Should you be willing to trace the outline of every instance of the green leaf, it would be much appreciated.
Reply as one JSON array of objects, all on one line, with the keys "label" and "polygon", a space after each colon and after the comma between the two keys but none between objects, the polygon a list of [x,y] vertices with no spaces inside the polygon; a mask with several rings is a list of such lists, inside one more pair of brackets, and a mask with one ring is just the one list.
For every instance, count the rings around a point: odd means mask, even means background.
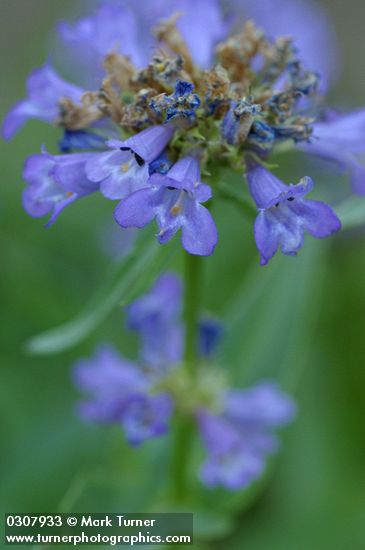
[{"label": "green leaf", "polygon": [[337,214],[341,220],[343,229],[350,229],[355,227],[360,226],[365,224],[365,198],[357,196],[350,196],[350,197],[338,205],[336,209]]},{"label": "green leaf", "polygon": [[113,265],[103,284],[96,292],[84,309],[71,321],[33,337],[24,345],[27,353],[44,355],[57,353],[76,346],[93,332],[104,320],[117,305],[126,305],[151,284],[155,277],[164,267],[171,255],[172,251],[176,250],[176,242],[162,246],[152,239],[150,235],[143,233],[130,254],[122,260],[118,266]]},{"label": "green leaf", "polygon": [[[298,256],[293,258],[278,255],[265,267],[253,266],[246,279],[233,297],[231,303],[226,310],[226,336],[221,349],[221,362],[230,368],[234,382],[241,386],[249,385],[261,379],[270,378],[276,380],[286,392],[296,393],[304,369],[310,365],[310,355],[317,337],[316,332],[316,324],[321,302],[321,295],[326,278],[327,243],[308,239]],[[248,509],[264,491],[270,481],[279,456],[275,455],[270,460],[263,476],[244,491],[230,494],[226,492],[215,499],[225,513]]]},{"label": "green leaf", "polygon": [[241,383],[247,383],[262,377],[272,377],[291,387],[302,367],[303,352],[298,356],[298,349],[305,350],[308,346],[315,315],[319,309],[313,307],[323,280],[327,247],[327,243],[308,239],[296,258],[291,258],[277,255],[266,267],[253,267],[251,273],[232,301],[232,305],[226,311],[227,326],[226,337],[221,350],[224,359],[235,371],[234,378]]}]

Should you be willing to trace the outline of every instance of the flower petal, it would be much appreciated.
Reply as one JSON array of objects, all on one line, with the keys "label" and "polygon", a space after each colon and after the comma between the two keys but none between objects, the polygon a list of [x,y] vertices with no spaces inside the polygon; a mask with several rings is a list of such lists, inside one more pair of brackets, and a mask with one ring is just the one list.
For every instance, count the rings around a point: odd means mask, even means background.
[{"label": "flower petal", "polygon": [[59,111],[59,107],[58,103],[61,98],[65,97],[69,98],[75,102],[79,102],[84,92],[84,90],[62,79],[54,70],[50,65],[45,65],[34,70],[29,76],[27,82],[28,98],[17,103],[9,112],[5,118],[2,128],[2,132],[4,139],[11,139],[20,128],[30,119],[34,118],[50,123],[55,121]]},{"label": "flower petal", "polygon": [[339,60],[340,56],[338,50],[337,37],[330,18],[319,3],[306,0],[274,0],[228,0],[235,10],[234,15],[241,13],[247,19],[251,19],[268,34],[276,38],[282,36],[292,36],[294,41],[306,66],[318,72],[321,76],[322,89],[326,89],[330,83],[339,77]]},{"label": "flower petal", "polygon": [[261,211],[256,218],[254,226],[254,232],[256,244],[260,254],[260,265],[266,265],[271,258],[275,255],[279,245],[279,237],[274,224],[270,219],[265,216],[265,212]]},{"label": "flower petal", "polygon": [[85,172],[85,164],[93,155],[93,153],[76,153],[72,154],[54,156],[55,165],[53,173],[54,178],[68,191],[72,191],[80,196],[88,194],[97,191],[99,188],[99,184],[88,179]]},{"label": "flower petal", "polygon": [[288,188],[284,183],[265,168],[263,166],[253,162],[248,162],[247,180],[249,185],[250,192],[256,204],[257,208],[262,209],[269,207],[281,194],[287,192]]},{"label": "flower petal", "polygon": [[280,390],[279,386],[275,382],[265,381],[254,386],[244,390],[230,390],[225,397],[225,403],[224,414],[231,420],[243,425],[259,426],[269,428],[284,425],[291,421],[295,415],[296,409],[293,401],[287,394]]},{"label": "flower petal", "polygon": [[108,177],[105,178],[100,184],[100,191],[105,197],[113,200],[118,199],[124,199],[136,191],[147,187],[147,183],[149,178],[149,171],[147,163],[140,167],[133,159],[129,164],[129,166],[125,172],[121,169],[113,170]]},{"label": "flower petal", "polygon": [[116,208],[114,213],[114,217],[118,224],[124,227],[133,227],[142,228],[153,220],[156,214],[156,207],[161,193],[151,188],[147,188],[136,192],[120,202]]},{"label": "flower petal", "polygon": [[142,394],[134,397],[130,402],[123,415],[122,422],[128,441],[131,445],[138,445],[147,439],[160,436],[164,434],[168,431],[168,422],[173,410],[173,403],[169,394],[160,394],[151,396]]},{"label": "flower petal", "polygon": [[129,162],[132,156],[131,151],[121,151],[117,149],[100,153],[94,153],[93,155],[88,161],[85,166],[85,170],[88,178],[92,181],[97,182],[101,181],[110,175],[110,173],[123,164]]},{"label": "flower petal", "polygon": [[131,148],[133,152],[137,153],[144,161],[148,163],[156,159],[163,151],[170,140],[175,130],[173,126],[165,125],[157,125],[146,129],[132,136],[123,142],[123,145]]},{"label": "flower petal", "polygon": [[331,207],[324,203],[319,201],[307,200],[300,200],[296,201],[293,201],[290,207],[297,217],[298,221],[308,233],[317,238],[324,238],[340,230],[341,228],[341,222],[334,212]]},{"label": "flower petal", "polygon": [[214,221],[209,211],[198,203],[189,202],[189,206],[186,206],[186,209],[184,219],[182,226],[182,244],[186,251],[192,254],[204,256],[207,256],[212,254],[218,241],[218,232]]}]

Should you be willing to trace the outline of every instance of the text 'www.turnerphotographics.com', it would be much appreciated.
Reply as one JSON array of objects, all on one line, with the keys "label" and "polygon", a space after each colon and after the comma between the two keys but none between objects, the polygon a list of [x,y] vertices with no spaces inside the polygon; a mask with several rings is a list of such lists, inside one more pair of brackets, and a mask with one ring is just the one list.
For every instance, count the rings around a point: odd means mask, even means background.
[{"label": "text 'www.turnerphotographics.com'", "polygon": [[97,514],[80,513],[76,514],[5,514],[5,544],[12,545],[25,544],[69,545],[76,546],[80,544],[98,544],[103,543],[111,546],[124,545],[166,544],[189,545],[193,544],[193,515],[188,513],[155,513],[147,514],[135,513],[127,514],[118,513]]}]

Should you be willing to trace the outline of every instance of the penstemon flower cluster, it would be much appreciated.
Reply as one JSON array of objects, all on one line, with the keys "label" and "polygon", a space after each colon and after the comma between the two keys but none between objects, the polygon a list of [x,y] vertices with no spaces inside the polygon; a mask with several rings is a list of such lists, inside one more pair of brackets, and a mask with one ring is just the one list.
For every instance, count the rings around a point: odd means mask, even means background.
[{"label": "penstemon flower cluster", "polygon": [[193,381],[187,374],[183,366],[184,350],[184,327],[180,317],[182,306],[182,282],[173,272],[161,275],[150,292],[131,304],[126,310],[129,328],[137,332],[140,340],[140,353],[137,361],[126,360],[111,346],[101,346],[92,358],[80,360],[75,366],[74,379],[76,386],[89,396],[78,405],[79,414],[87,421],[121,425],[129,443],[135,446],[150,438],[161,436],[167,432],[169,421],[174,409],[193,418],[197,425],[207,456],[200,469],[200,478],[209,487],[222,486],[231,490],[244,488],[263,473],[266,456],[278,450],[278,441],[273,430],[290,422],[295,414],[294,402],[271,381],[264,381],[251,388],[243,390],[228,388],[225,373],[213,365],[214,354],[221,332],[220,324],[213,319],[203,318],[199,324],[199,343],[198,372]]},{"label": "penstemon flower cluster", "polygon": [[142,227],[156,220],[158,228],[157,238],[162,245],[181,230],[182,245],[188,253],[205,256],[212,254],[218,240],[217,226],[205,203],[213,204],[224,195],[236,195],[237,189],[229,189],[219,177],[219,168],[226,167],[242,172],[242,190],[246,185],[258,212],[253,230],[261,264],[265,266],[279,248],[285,255],[295,255],[302,246],[305,232],[317,238],[327,237],[340,229],[341,223],[329,205],[306,198],[313,188],[313,181],[307,175],[297,184],[284,184],[267,168],[270,157],[284,147],[296,149],[330,160],[342,169],[350,171],[354,193],[365,194],[364,171],[356,156],[363,148],[359,140],[364,128],[365,116],[363,110],[347,115],[326,108],[319,74],[302,62],[300,52],[290,38],[271,39],[250,20],[237,30],[222,17],[215,2],[202,2],[201,11],[192,14],[190,2],[186,3],[188,18],[197,24],[210,17],[196,38],[193,28],[188,32],[185,15],[176,13],[157,21],[154,28],[155,47],[149,60],[145,62],[138,39],[126,25],[125,15],[132,16],[130,9],[122,4],[106,2],[91,16],[72,25],[62,24],[60,28],[63,39],[74,46],[76,56],[90,45],[95,52],[94,73],[105,71],[96,88],[89,91],[63,80],[49,64],[35,70],[28,79],[28,98],[18,103],[6,117],[3,127],[4,137],[9,138],[31,117],[55,123],[65,131],[59,143],[62,155],[52,155],[45,150],[27,159],[23,173],[27,186],[23,198],[24,207],[31,216],[51,215],[47,225],[52,224],[64,208],[81,197],[97,192],[107,199],[120,201],[113,214],[120,227]]},{"label": "penstemon flower cluster", "polygon": [[[219,0],[179,0],[136,3],[128,0],[103,0],[90,15],[71,23],[62,22],[58,27],[65,51],[70,50],[70,66],[77,67],[78,85],[67,81],[48,63],[32,72],[27,81],[27,96],[12,108],[3,122],[3,137],[9,140],[31,118],[54,124],[59,130],[59,154],[49,153],[45,147],[25,160],[23,206],[30,217],[48,216],[47,227],[53,224],[68,205],[92,193],[115,203],[114,218],[120,229],[141,228],[153,223],[157,226],[156,238],[162,246],[179,234],[190,271],[184,285],[174,273],[161,274],[150,291],[125,308],[129,327],[139,335],[140,349],[137,360],[126,359],[110,345],[100,346],[92,358],[80,360],[74,370],[75,385],[88,396],[78,406],[79,414],[88,421],[121,425],[131,446],[166,433],[173,414],[194,420],[207,454],[200,470],[200,478],[208,487],[221,486],[231,490],[244,488],[263,473],[267,457],[279,447],[275,430],[293,420],[295,404],[273,381],[262,381],[247,389],[229,388],[224,370],[218,368],[215,350],[223,329],[214,319],[200,319],[197,257],[213,255],[220,231],[214,219],[214,204],[229,199],[255,216],[253,231],[261,265],[266,265],[279,250],[285,255],[295,256],[303,245],[305,233],[320,239],[338,232],[342,224],[330,204],[310,198],[314,183],[311,177],[298,173],[297,183],[286,183],[277,177],[272,159],[280,159],[280,153],[296,151],[319,158],[337,171],[349,173],[354,194],[365,195],[365,170],[358,157],[364,151],[365,109],[346,114],[328,108],[324,96],[333,75],[321,40],[331,48],[332,38],[321,12],[305,3],[288,0],[228,0],[223,11]],[[241,185],[225,176],[229,171],[241,174]],[[273,3],[283,18],[271,17]],[[242,20],[242,9],[255,19]],[[287,37],[291,29],[295,38]]]}]

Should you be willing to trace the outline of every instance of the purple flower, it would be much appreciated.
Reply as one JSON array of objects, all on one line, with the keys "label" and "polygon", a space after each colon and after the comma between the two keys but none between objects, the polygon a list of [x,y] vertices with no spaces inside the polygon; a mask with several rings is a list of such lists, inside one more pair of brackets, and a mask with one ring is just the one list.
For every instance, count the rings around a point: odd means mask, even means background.
[{"label": "purple flower", "polygon": [[159,116],[163,116],[165,122],[170,122],[176,119],[177,121],[182,120],[184,124],[186,121],[190,122],[194,122],[196,118],[196,111],[200,104],[200,99],[197,94],[193,93],[194,85],[189,82],[178,80],[173,93],[169,95],[164,94],[151,102],[151,107]]},{"label": "purple flower", "polygon": [[51,217],[46,226],[48,226],[55,222],[58,216],[64,208],[79,198],[87,195],[98,190],[98,184],[89,181],[84,171],[85,163],[94,153],[84,153],[64,155],[52,155],[44,151],[40,154],[29,156],[24,165],[23,176],[28,185],[23,194],[23,207],[29,215],[35,217],[41,217],[51,212]]},{"label": "purple flower", "polygon": [[126,310],[128,326],[139,333],[141,340],[141,348],[140,355],[143,362],[155,368],[163,369],[177,363],[182,359],[183,349],[183,331],[179,321],[181,310],[182,286],[180,278],[172,273],[164,273],[158,278],[150,292],[133,302]]},{"label": "purple flower", "polygon": [[84,92],[82,89],[64,80],[56,73],[52,67],[46,64],[42,67],[34,70],[27,79],[27,88],[28,98],[17,103],[6,116],[3,124],[2,131],[4,139],[11,139],[20,128],[30,119],[36,119],[51,123],[55,121],[59,112],[59,107],[58,103],[61,98],[68,98],[75,102],[79,102]]},{"label": "purple flower", "polygon": [[222,125],[222,134],[229,144],[236,144],[241,142],[238,140],[244,141],[247,137],[252,126],[255,115],[259,113],[261,109],[260,105],[255,105],[245,99],[241,100],[242,101],[232,103],[223,120]]},{"label": "purple flower", "polygon": [[323,88],[338,77],[340,56],[338,50],[336,34],[330,19],[318,3],[310,0],[227,0],[233,6],[235,15],[242,13],[246,19],[253,19],[255,23],[270,35],[276,38],[282,36],[293,36],[294,44],[298,48],[301,58],[306,66],[317,72],[322,76],[321,80]]},{"label": "purple flower", "polygon": [[79,403],[78,412],[83,419],[91,422],[120,424],[124,429],[128,442],[133,445],[137,445],[146,439],[159,436],[165,433],[168,427],[167,423],[172,413],[173,407],[171,398],[164,393],[150,395],[151,381],[148,377],[134,362],[127,360],[118,354],[112,347],[104,346],[99,348],[93,358],[80,360],[75,366],[74,373],[74,382],[79,389],[89,395],[88,399]]},{"label": "purple flower", "polygon": [[173,402],[171,398],[168,394],[149,395],[145,394],[140,394],[131,400],[123,416],[122,422],[128,442],[132,445],[138,445],[142,442],[147,439],[164,435],[168,430],[168,423],[173,411]]},{"label": "purple flower", "polygon": [[76,63],[82,75],[91,83],[95,84],[102,73],[102,61],[106,55],[112,52],[117,52],[129,56],[138,67],[148,63],[147,47],[151,44],[149,40],[146,42],[145,36],[138,27],[138,21],[133,9],[127,7],[120,2],[103,1],[93,13],[72,23],[61,22],[58,27],[59,33],[65,45],[69,48],[71,62]]},{"label": "purple flower", "polygon": [[166,18],[177,12],[182,15],[177,22],[177,26],[189,48],[194,61],[204,68],[208,67],[213,57],[214,46],[219,40],[223,39],[228,27],[223,18],[218,0],[157,0],[153,2],[141,3],[129,0],[123,2],[119,0],[104,0],[94,13],[71,24],[63,21],[59,26],[59,32],[63,41],[68,45],[79,66],[89,78],[99,76],[102,60],[107,54],[114,51],[130,56],[134,64],[140,67],[148,63],[151,53],[156,45],[152,35],[151,30],[161,19]]},{"label": "purple flower", "polygon": [[223,398],[223,405],[221,414],[217,415],[205,410],[200,410],[197,416],[201,436],[208,455],[201,468],[201,479],[209,488],[221,485],[231,490],[243,489],[262,474],[264,469],[267,455],[277,451],[278,447],[278,441],[272,430],[289,423],[295,415],[295,407],[293,401],[286,395],[280,391],[274,383],[264,382],[250,389],[240,391],[236,390],[227,392]]},{"label": "purple flower", "polygon": [[218,0],[176,0],[172,3],[168,2],[171,13],[176,12],[182,13],[182,17],[178,20],[177,25],[190,50],[194,62],[203,68],[208,68],[213,60],[214,52],[214,48],[218,42],[225,37],[229,29],[229,24],[224,20],[220,5]]},{"label": "purple flower", "polygon": [[200,181],[200,173],[199,162],[194,158],[188,156],[178,161],[166,175],[155,173],[148,179],[149,187],[136,192],[131,195],[117,206],[115,213],[115,219],[123,227],[143,227],[156,218],[159,229],[158,237],[159,243],[167,243],[181,228],[182,232],[182,244],[186,251],[193,254],[206,256],[212,254],[217,242],[217,230],[213,218],[207,209],[200,204],[212,198],[210,187]]},{"label": "purple flower", "polygon": [[124,359],[110,346],[100,346],[93,357],[89,359],[82,359],[77,362],[74,369],[74,383],[83,392],[89,394],[89,399],[80,403],[79,412],[84,419],[94,422],[110,423],[119,422],[131,398],[146,391],[148,383],[143,374],[137,367],[134,362]]},{"label": "purple flower", "polygon": [[261,256],[260,265],[266,265],[280,247],[283,254],[288,255],[295,255],[302,246],[305,231],[317,238],[324,238],[339,230],[341,226],[340,220],[329,206],[322,202],[302,198],[313,189],[313,181],[308,177],[303,178],[299,184],[287,186],[262,166],[255,163],[249,163],[247,176],[250,192],[257,206],[259,213],[255,222],[255,240]]},{"label": "purple flower", "polygon": [[300,143],[299,148],[309,154],[315,155],[332,162],[342,171],[348,171],[350,174],[352,187],[354,192],[360,195],[365,195],[365,166],[359,161],[358,156],[365,152],[365,109],[362,109],[348,114],[342,115],[331,113],[327,120],[313,124],[313,137],[310,143]]},{"label": "purple flower", "polygon": [[244,390],[230,390],[226,393],[225,400],[225,414],[231,421],[238,422],[243,424],[270,427],[274,428],[285,424],[294,418],[295,411],[295,407],[291,399],[282,393],[274,382],[264,381],[251,388]]},{"label": "purple flower", "polygon": [[199,323],[199,338],[198,342],[200,354],[204,357],[208,358],[212,356],[216,350],[222,336],[223,330],[222,323],[212,317],[206,316],[201,319]]},{"label": "purple flower", "polygon": [[129,56],[135,65],[140,67],[148,63],[152,51],[156,44],[150,31],[161,19],[166,18],[177,12],[182,15],[177,22],[177,26],[188,46],[195,62],[204,68],[208,67],[213,57],[214,45],[223,38],[228,29],[221,12],[218,0],[156,0],[143,5],[130,0],[123,1],[117,0],[104,0],[93,13],[73,23],[63,22],[59,23],[59,33],[65,44],[69,47],[73,57],[77,57],[81,69],[86,70],[89,78],[100,74],[101,62],[108,53],[115,51]]},{"label": "purple flower", "polygon": [[198,417],[199,426],[203,442],[208,452],[208,456],[201,468],[200,477],[203,483],[207,486],[212,488],[218,486],[222,486],[230,490],[237,490],[247,487],[250,483],[261,475],[264,469],[265,463],[262,456],[254,453],[242,440],[238,431],[222,418],[214,415],[206,411],[201,411]]},{"label": "purple flower", "polygon": [[149,176],[149,163],[157,158],[167,145],[174,131],[170,125],[155,125],[131,137],[124,141],[114,140],[107,142],[110,151],[95,154],[86,164],[86,173],[90,181],[99,183],[101,194],[110,199],[123,199],[135,191],[146,187]]},{"label": "purple flower", "polygon": [[61,153],[70,153],[74,151],[89,150],[89,149],[96,150],[105,150],[105,138],[97,133],[91,132],[87,130],[68,130],[66,129],[62,137],[58,142],[58,146]]},{"label": "purple flower", "polygon": [[[204,68],[208,68],[213,59],[215,45],[227,35],[233,19],[225,21],[219,0],[158,0],[146,3],[139,3],[132,0],[104,0],[95,12],[71,24],[64,22],[59,25],[59,31],[62,39],[70,48],[74,61],[75,53],[81,69],[87,68],[89,74],[100,75],[101,60],[113,50],[129,56],[138,67],[147,64],[155,43],[150,31],[162,18],[166,18],[177,12],[182,15],[177,22],[177,26],[190,50],[194,62]],[[229,0],[234,18],[240,13],[247,19],[253,19],[269,33],[274,36],[292,35],[306,64],[324,75],[326,80],[333,79],[338,69],[338,56],[334,31],[325,13],[316,3],[303,0],[258,0],[254,2],[247,0]]]},{"label": "purple flower", "polygon": [[159,173],[166,174],[170,169],[173,163],[170,161],[166,154],[167,153],[162,153],[161,155],[149,164],[149,175],[151,175],[156,172]]}]

